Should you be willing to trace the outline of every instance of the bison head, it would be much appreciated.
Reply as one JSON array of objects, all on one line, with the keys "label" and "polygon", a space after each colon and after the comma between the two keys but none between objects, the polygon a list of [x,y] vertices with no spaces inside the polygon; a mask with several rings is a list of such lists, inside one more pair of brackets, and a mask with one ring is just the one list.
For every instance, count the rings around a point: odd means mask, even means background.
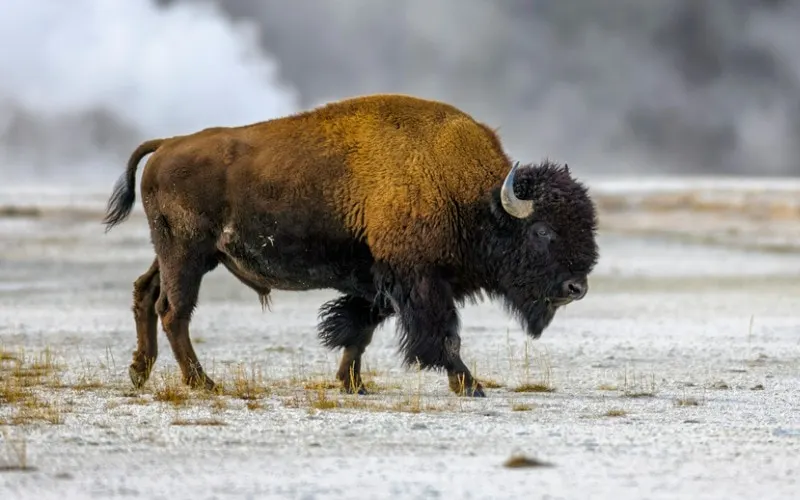
[{"label": "bison head", "polygon": [[546,161],[538,165],[519,167],[519,163],[514,164],[502,185],[493,191],[484,232],[480,266],[484,271],[490,295],[501,299],[509,310],[518,315],[530,336],[538,338],[551,321],[559,307],[583,298],[588,290],[587,278],[598,260],[598,248],[596,242],[597,217],[595,207],[585,186],[573,179],[567,165],[562,166]]}]

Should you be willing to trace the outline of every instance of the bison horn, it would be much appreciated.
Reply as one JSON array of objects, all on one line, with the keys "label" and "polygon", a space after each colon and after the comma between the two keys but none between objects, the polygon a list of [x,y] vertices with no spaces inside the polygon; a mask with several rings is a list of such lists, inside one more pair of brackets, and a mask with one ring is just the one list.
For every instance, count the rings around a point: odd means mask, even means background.
[{"label": "bison horn", "polygon": [[503,208],[511,216],[522,219],[526,218],[534,212],[534,202],[518,199],[514,192],[514,180],[516,171],[520,162],[516,162],[508,173],[502,186],[500,197]]}]

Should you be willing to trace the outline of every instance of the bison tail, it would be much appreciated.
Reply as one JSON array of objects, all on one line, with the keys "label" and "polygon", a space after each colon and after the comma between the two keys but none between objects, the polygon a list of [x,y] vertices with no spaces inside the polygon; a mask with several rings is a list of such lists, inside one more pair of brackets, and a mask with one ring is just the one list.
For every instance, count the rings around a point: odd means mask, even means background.
[{"label": "bison tail", "polygon": [[106,214],[103,222],[106,226],[106,232],[129,216],[135,201],[135,194],[136,172],[140,160],[145,156],[157,150],[164,141],[163,139],[155,139],[143,143],[137,147],[131,155],[128,162],[126,172],[119,178],[109,199]]}]

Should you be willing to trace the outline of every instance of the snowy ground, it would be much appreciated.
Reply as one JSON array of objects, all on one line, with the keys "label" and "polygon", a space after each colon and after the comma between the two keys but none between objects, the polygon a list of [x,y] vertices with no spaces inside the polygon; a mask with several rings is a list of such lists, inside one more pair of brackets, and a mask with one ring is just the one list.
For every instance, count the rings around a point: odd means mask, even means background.
[{"label": "snowy ground", "polygon": [[[66,215],[0,218],[0,355],[0,394],[10,395],[19,380],[31,380],[27,395],[12,403],[0,397],[0,468],[18,466],[23,456],[30,470],[0,472],[0,499],[145,498],[364,498],[775,499],[797,498],[800,480],[800,252],[769,253],[665,239],[646,231],[604,232],[601,239],[602,256],[586,299],[562,311],[540,341],[527,342],[518,326],[493,302],[467,307],[462,314],[464,356],[479,378],[496,382],[485,400],[467,400],[450,396],[444,375],[401,369],[392,322],[380,329],[366,356],[369,380],[376,386],[375,396],[345,396],[325,386],[332,380],[339,354],[325,351],[315,339],[316,309],[331,293],[275,293],[272,312],[262,313],[256,296],[220,269],[206,277],[192,333],[201,362],[227,390],[223,396],[186,395],[172,378],[177,368],[163,333],[159,361],[144,391],[134,393],[125,374],[135,342],[130,304],[132,281],[147,268],[152,257],[144,220],[137,215],[105,236],[93,206],[79,206]],[[551,467],[505,468],[503,463],[516,452],[551,463]],[[514,392],[523,384],[542,384],[552,392]]]}]

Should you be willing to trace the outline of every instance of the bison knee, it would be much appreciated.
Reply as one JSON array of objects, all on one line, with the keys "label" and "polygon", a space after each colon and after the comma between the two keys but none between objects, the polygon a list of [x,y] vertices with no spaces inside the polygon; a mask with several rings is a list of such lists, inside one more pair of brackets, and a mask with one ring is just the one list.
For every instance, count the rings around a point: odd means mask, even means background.
[{"label": "bison knee", "polygon": [[166,294],[162,292],[159,296],[158,300],[156,301],[155,308],[157,313],[162,319],[166,316],[169,311],[169,302]]}]

